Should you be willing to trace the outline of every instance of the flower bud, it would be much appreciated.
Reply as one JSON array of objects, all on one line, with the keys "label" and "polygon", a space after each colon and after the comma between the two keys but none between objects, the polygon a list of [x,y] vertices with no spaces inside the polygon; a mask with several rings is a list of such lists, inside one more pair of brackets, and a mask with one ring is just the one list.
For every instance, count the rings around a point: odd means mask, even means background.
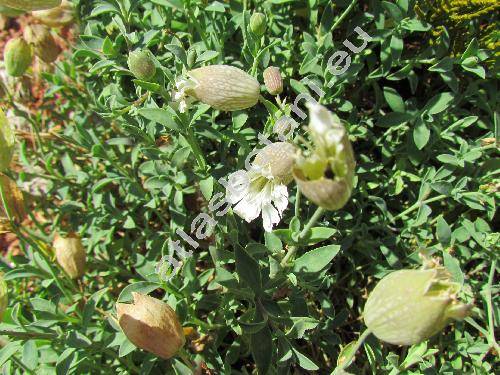
[{"label": "flower bud", "polygon": [[267,28],[267,23],[266,16],[262,13],[256,12],[251,15],[250,20],[250,29],[255,35],[259,37],[263,35],[265,32]]},{"label": "flower bud", "polygon": [[15,140],[14,131],[12,130],[7,118],[2,110],[0,109],[0,165],[0,172],[5,171],[9,166],[14,153],[15,144]]},{"label": "flower bud", "polygon": [[299,157],[293,171],[294,177],[301,191],[307,198],[320,207],[330,210],[338,210],[346,204],[351,194],[354,180],[355,162],[354,154],[345,129],[340,122],[324,107],[318,104],[309,105],[310,111],[310,123],[308,129],[315,147],[309,155]]},{"label": "flower bud", "polygon": [[185,92],[200,101],[222,111],[232,111],[244,109],[254,106],[258,101],[260,93],[260,84],[255,78],[238,68],[226,65],[213,65],[195,69],[188,72],[188,76],[190,77],[191,85],[185,88]]},{"label": "flower bud", "polygon": [[27,11],[31,11],[47,9],[53,8],[59,6],[62,0],[0,0],[0,5],[5,6],[16,9],[19,9]]},{"label": "flower bud", "polygon": [[278,95],[282,93],[283,89],[283,82],[279,68],[273,66],[269,66],[271,67],[266,68],[263,73],[264,81],[266,88],[271,95]]},{"label": "flower bud", "polygon": [[86,267],[86,252],[79,236],[74,233],[69,233],[66,237],[56,236],[53,243],[53,248],[55,249],[56,259],[63,270],[73,279],[78,278],[84,275]]},{"label": "flower bud", "polygon": [[46,10],[41,10],[32,12],[32,16],[39,21],[46,25],[50,27],[62,27],[68,25],[72,23],[74,19],[74,10],[73,5],[69,1],[65,0],[61,2],[59,1],[60,5]]},{"label": "flower bud", "polygon": [[32,60],[32,53],[31,48],[26,41],[22,38],[16,38],[9,40],[5,46],[4,53],[4,58],[5,66],[6,70],[9,75],[14,77],[18,77],[23,75],[30,65]]},{"label": "flower bud", "polygon": [[116,306],[119,324],[126,336],[133,344],[142,349],[152,353],[164,359],[168,359],[175,355],[180,348],[185,344],[185,338],[182,327],[174,310],[167,304],[155,298],[138,293],[132,292],[133,304],[127,304],[117,303]]},{"label": "flower bud", "polygon": [[152,79],[155,75],[156,69],[153,58],[150,51],[144,50],[137,50],[129,53],[128,61],[128,65],[130,70],[137,79],[144,81],[148,81]]},{"label": "flower bud", "polygon": [[271,176],[279,183],[288,184],[293,180],[292,171],[295,161],[296,147],[290,143],[284,142],[277,142],[268,145],[261,149],[257,154],[252,165],[262,168],[268,168]]},{"label": "flower bud", "polygon": [[50,63],[54,62],[57,58],[61,51],[60,47],[58,46],[49,30],[46,26],[42,25],[32,25],[26,27],[24,31],[24,37],[28,43],[33,44],[35,54],[46,63]]},{"label": "flower bud", "polygon": [[3,316],[6,309],[7,309],[8,303],[8,294],[7,285],[3,277],[4,276],[0,274],[0,323],[3,319]]},{"label": "flower bud", "polygon": [[8,223],[9,214],[10,212],[11,217],[15,222],[20,223],[25,219],[26,215],[25,205],[24,198],[22,191],[18,188],[15,182],[8,177],[0,173],[0,181],[1,189],[3,193],[4,202],[8,209],[6,213],[0,197],[0,223]]},{"label": "flower bud", "polygon": [[6,6],[4,6],[2,1],[0,0],[0,10],[0,14],[5,16],[8,17],[16,17],[21,15],[25,12],[22,10],[13,8]]},{"label": "flower bud", "polygon": [[369,296],[364,309],[364,321],[369,330],[382,341],[397,345],[413,345],[426,340],[440,331],[453,320],[460,320],[466,317],[471,309],[471,305],[466,305],[457,301],[456,295],[460,289],[460,285],[452,281],[449,273],[443,268],[436,267],[432,269],[408,270],[401,270],[393,272],[381,279]]}]

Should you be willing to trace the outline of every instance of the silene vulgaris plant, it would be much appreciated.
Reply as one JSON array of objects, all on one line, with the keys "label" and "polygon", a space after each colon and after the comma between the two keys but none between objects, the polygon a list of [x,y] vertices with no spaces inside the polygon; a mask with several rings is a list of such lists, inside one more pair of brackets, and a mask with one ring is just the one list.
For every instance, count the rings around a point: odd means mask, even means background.
[{"label": "silene vulgaris plant", "polygon": [[420,0],[330,2],[325,0],[204,1],[192,0],[0,0],[0,107],[0,369],[7,374],[371,374],[494,374],[498,364],[498,286],[496,280],[499,236],[494,227],[498,194],[498,117],[494,25],[498,24],[498,4],[491,1],[447,2]]}]

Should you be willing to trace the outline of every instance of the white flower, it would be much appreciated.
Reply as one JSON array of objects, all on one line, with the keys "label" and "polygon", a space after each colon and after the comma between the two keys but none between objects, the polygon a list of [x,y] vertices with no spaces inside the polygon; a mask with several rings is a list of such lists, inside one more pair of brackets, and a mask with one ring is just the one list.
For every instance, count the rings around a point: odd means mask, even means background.
[{"label": "white flower", "polygon": [[258,216],[262,216],[264,230],[270,232],[275,224],[279,223],[288,204],[288,193],[286,185],[291,181],[291,172],[295,159],[295,147],[289,143],[283,142],[279,142],[268,145],[259,151],[252,166],[248,171],[240,170],[230,175],[227,187],[226,196],[227,201],[234,205],[234,212],[248,222],[255,220]]},{"label": "white flower", "polygon": [[308,103],[310,114],[309,130],[312,138],[320,153],[326,153],[326,156],[334,156],[342,152],[343,148],[342,140],[346,134],[345,129],[338,119],[335,118],[332,112],[331,112],[321,105],[312,103]]},{"label": "white flower", "polygon": [[234,173],[229,176],[229,183],[226,194],[226,197],[229,202],[236,205],[233,209],[235,213],[248,222],[251,222],[261,214],[265,231],[271,231],[274,225],[281,220],[283,212],[286,208],[288,204],[288,193],[286,185],[278,182],[271,174],[269,168],[254,167],[249,171],[240,170]]},{"label": "white flower", "polygon": [[186,111],[196,99],[189,95],[188,91],[193,89],[197,86],[197,82],[191,78],[180,78],[176,80],[175,86],[175,90],[173,90],[171,95],[172,101],[170,105],[181,113],[185,113]]}]

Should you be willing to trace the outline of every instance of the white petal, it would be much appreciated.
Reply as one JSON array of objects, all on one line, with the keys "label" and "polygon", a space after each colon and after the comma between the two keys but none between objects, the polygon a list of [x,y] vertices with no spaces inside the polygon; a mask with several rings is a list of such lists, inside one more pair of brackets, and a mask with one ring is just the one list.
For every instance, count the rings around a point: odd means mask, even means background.
[{"label": "white petal", "polygon": [[261,205],[262,205],[257,196],[249,194],[243,198],[233,209],[234,212],[248,222],[252,221],[258,217],[261,211]]},{"label": "white petal", "polygon": [[280,216],[277,210],[270,204],[265,204],[262,208],[262,214],[263,224],[264,230],[268,232],[272,231],[273,225],[279,223],[280,219]]},{"label": "white petal", "polygon": [[330,129],[333,127],[334,121],[331,112],[321,105],[312,103],[308,103],[308,107],[310,112],[310,118],[309,127],[316,135],[321,137],[323,135]]},{"label": "white petal", "polygon": [[285,210],[288,205],[288,194],[287,187],[284,185],[276,185],[273,190],[272,199],[274,205],[278,211],[280,216],[282,216],[283,211]]},{"label": "white petal", "polygon": [[236,204],[246,196],[249,194],[250,182],[250,177],[248,173],[244,170],[240,170],[233,173],[228,177],[228,183],[226,189],[226,199],[232,204]]}]

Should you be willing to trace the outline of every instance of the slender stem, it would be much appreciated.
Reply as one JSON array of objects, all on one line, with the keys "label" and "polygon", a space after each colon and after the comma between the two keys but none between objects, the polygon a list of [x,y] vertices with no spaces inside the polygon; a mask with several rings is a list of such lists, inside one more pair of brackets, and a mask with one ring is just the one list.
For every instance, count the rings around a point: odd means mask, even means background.
[{"label": "slender stem", "polygon": [[195,365],[190,359],[188,355],[188,354],[184,348],[180,348],[177,354],[186,365],[187,366],[192,370],[196,369],[195,368]]},{"label": "slender stem", "polygon": [[193,151],[195,157],[197,161],[199,167],[204,171],[206,170],[206,162],[201,148],[198,142],[192,129],[188,127],[186,130],[184,134],[187,140]]},{"label": "slender stem", "polygon": [[357,341],[354,347],[350,352],[345,359],[342,359],[342,362],[340,366],[335,369],[333,373],[336,374],[341,374],[343,370],[345,370],[351,363],[357,351],[358,351],[365,340],[371,333],[370,329],[366,329],[360,336]]},{"label": "slender stem", "polygon": [[0,330],[0,335],[5,335],[10,337],[14,337],[22,339],[48,339],[53,340],[58,338],[59,337],[57,333],[37,332],[21,332],[6,330]]},{"label": "slender stem", "polygon": [[[343,12],[332,26],[329,32],[330,33],[337,29],[337,28],[348,15],[352,10],[356,4],[358,0],[352,0],[350,4]],[[321,29],[318,30],[318,36],[319,34]],[[323,38],[325,37],[324,35]]]},{"label": "slender stem", "polygon": [[393,218],[393,222],[405,216],[411,212],[418,209],[425,204],[440,200],[446,198],[446,195],[440,195],[423,201],[419,201],[404,211],[397,215]]},{"label": "slender stem", "polygon": [[301,197],[301,193],[299,188],[297,185],[297,189],[295,203],[295,208],[294,214],[298,219],[300,212],[300,207]]},{"label": "slender stem", "polygon": [[493,313],[492,298],[491,289],[493,284],[495,271],[496,267],[496,260],[493,260],[490,270],[488,281],[484,293],[486,301],[487,306],[488,324],[489,334],[492,345],[498,350],[498,345],[496,341],[495,334],[494,318]]},{"label": "slender stem", "polygon": [[20,359],[18,359],[16,355],[12,355],[12,357],[11,357],[15,363],[27,373],[32,374],[33,374],[33,370],[32,370],[25,365]]},{"label": "slender stem", "polygon": [[[297,242],[299,242],[307,235],[309,231],[316,223],[323,214],[325,209],[318,207],[315,212],[301,232],[299,233],[298,237]],[[298,251],[298,246],[292,246],[288,248],[288,251],[281,263],[282,267],[286,266],[288,262],[294,255]]]}]

